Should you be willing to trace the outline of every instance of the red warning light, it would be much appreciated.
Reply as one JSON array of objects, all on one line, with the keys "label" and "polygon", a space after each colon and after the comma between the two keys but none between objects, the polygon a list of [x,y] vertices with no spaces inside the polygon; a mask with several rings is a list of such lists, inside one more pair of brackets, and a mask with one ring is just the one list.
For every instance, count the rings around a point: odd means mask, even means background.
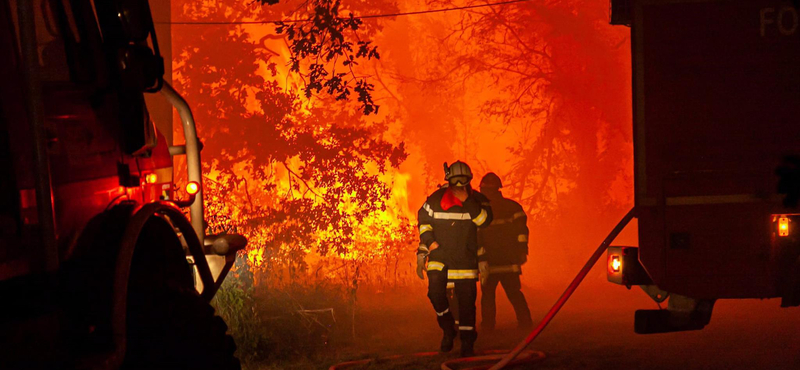
[{"label": "red warning light", "polygon": [[200,189],[198,183],[194,181],[190,181],[186,186],[186,192],[190,195],[194,195],[198,193]]}]

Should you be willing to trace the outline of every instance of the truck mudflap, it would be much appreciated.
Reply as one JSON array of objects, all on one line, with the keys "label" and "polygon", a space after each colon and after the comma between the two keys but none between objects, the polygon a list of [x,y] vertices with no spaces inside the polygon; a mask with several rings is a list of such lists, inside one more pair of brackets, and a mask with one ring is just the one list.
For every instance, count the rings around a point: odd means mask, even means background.
[{"label": "truck mudflap", "polygon": [[684,331],[698,330],[702,329],[710,322],[711,316],[713,310],[714,300],[698,300],[671,293],[667,309],[647,310],[636,310],[634,318],[634,331],[638,334],[651,334]]},{"label": "truck mudflap", "polygon": [[781,302],[781,307],[793,307],[800,306],[800,257],[798,257],[789,275],[785,285]]},{"label": "truck mudflap", "polygon": [[786,214],[773,214],[771,222],[771,248],[773,252],[773,257],[776,268],[776,274],[775,272],[777,292],[781,299],[781,307],[789,307],[800,306],[800,234],[797,225],[800,224],[800,214],[794,213],[788,213]]}]

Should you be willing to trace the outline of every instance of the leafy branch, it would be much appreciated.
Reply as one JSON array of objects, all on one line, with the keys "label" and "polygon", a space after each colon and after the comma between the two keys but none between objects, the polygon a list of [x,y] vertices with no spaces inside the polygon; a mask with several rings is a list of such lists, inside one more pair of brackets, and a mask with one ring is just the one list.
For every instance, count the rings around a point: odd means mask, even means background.
[{"label": "leafy branch", "polygon": [[[286,36],[291,54],[290,63],[290,71],[304,75],[308,79],[304,88],[304,94],[308,99],[313,95],[323,92],[339,100],[348,100],[354,91],[362,112],[366,115],[378,112],[379,107],[373,100],[374,85],[368,82],[366,76],[357,76],[353,70],[360,62],[380,58],[377,48],[372,42],[358,39],[357,31],[362,28],[363,22],[351,12],[346,16],[340,16],[341,1],[337,0],[310,0],[300,5],[306,7],[306,13],[311,17],[299,19],[295,22],[276,22],[276,33]],[[263,4],[274,5],[278,0],[258,0]],[[340,65],[347,68],[349,72],[337,72],[336,67]],[[346,37],[347,30],[353,32],[354,38]]]}]

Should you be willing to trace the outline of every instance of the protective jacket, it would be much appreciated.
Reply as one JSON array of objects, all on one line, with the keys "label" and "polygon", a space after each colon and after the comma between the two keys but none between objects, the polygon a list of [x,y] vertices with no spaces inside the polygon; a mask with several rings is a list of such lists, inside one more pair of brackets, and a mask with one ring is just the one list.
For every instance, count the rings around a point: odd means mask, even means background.
[{"label": "protective jacket", "polygon": [[[487,198],[479,192],[469,189],[469,195],[463,203],[457,199],[449,188],[441,188],[430,195],[419,210],[418,215],[420,242],[418,253],[427,254],[429,258],[427,270],[448,270],[448,280],[467,279],[478,279],[478,265],[477,254],[478,248],[477,231],[478,227],[487,227],[492,221],[492,209]],[[439,244],[438,248],[429,252],[430,245],[435,241]]]},{"label": "protective jacket", "polygon": [[489,273],[499,273],[506,272],[521,273],[520,265],[527,261],[528,247],[528,236],[527,217],[521,205],[510,199],[500,196],[491,198],[491,204],[494,214],[494,219],[491,225],[479,231],[479,244],[478,257],[479,261],[487,261],[489,266]]}]

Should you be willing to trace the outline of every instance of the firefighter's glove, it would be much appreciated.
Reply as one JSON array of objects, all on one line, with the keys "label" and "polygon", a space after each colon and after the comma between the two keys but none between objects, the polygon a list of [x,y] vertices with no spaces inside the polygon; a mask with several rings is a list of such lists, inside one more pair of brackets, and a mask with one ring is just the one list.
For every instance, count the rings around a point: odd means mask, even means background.
[{"label": "firefighter's glove", "polygon": [[485,285],[485,283],[489,275],[488,266],[489,268],[488,262],[486,261],[480,261],[478,264],[480,276],[480,279],[481,285]]},{"label": "firefighter's glove", "polygon": [[417,254],[417,262],[416,273],[419,278],[423,280],[424,280],[424,274],[425,266],[427,255],[425,254]]}]

